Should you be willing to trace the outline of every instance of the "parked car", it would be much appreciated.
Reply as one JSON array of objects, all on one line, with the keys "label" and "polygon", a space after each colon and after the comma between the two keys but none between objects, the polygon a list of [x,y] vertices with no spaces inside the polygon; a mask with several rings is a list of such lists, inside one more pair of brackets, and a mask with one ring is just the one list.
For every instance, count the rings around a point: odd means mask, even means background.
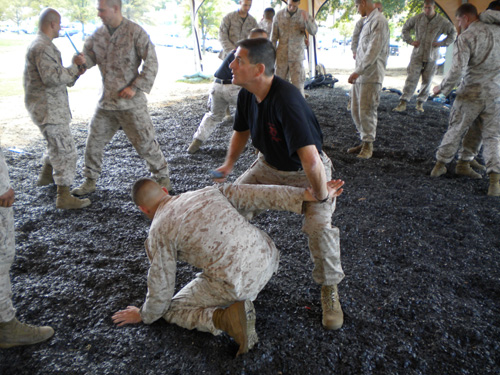
[{"label": "parked car", "polygon": [[205,50],[209,52],[218,53],[222,51],[222,47],[218,39],[206,39],[205,42]]},{"label": "parked car", "polygon": [[391,44],[389,45],[390,51],[389,49],[390,56],[399,56],[399,45],[395,44]]}]

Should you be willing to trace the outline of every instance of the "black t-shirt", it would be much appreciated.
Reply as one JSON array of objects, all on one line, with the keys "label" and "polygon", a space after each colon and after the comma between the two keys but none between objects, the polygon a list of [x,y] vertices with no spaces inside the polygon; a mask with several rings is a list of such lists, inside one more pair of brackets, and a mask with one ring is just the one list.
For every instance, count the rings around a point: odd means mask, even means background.
[{"label": "black t-shirt", "polygon": [[278,77],[274,76],[270,90],[266,97],[261,103],[257,103],[255,95],[243,88],[239,92],[233,130],[238,131],[250,130],[252,143],[264,156],[267,163],[282,171],[296,171],[302,168],[301,162],[296,151],[304,146],[315,145],[319,153],[322,151],[323,136],[318,122],[312,110],[296,87]]},{"label": "black t-shirt", "polygon": [[229,66],[234,59],[236,50],[233,50],[226,56],[218,70],[214,73],[214,77],[218,78],[222,80],[232,80],[232,72]]}]

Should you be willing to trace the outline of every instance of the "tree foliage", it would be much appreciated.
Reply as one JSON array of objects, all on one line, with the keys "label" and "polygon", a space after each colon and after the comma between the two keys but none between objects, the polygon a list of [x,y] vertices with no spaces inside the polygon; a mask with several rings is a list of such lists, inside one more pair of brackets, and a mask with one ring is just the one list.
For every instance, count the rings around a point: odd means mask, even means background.
[{"label": "tree foliage", "polygon": [[82,28],[82,33],[83,35],[85,30],[84,28],[86,23],[88,23],[96,18],[96,14],[97,14],[95,2],[94,0],[67,0],[66,9],[66,15],[69,17],[71,21],[75,21],[80,23]]},{"label": "tree foliage", "polygon": [[155,5],[154,0],[122,0],[122,13],[125,17],[138,23],[148,24],[150,21],[146,14],[153,9]]},{"label": "tree foliage", "polygon": [[[218,29],[221,21],[224,16],[222,10],[227,4],[233,2],[226,0],[206,0],[198,9],[197,16],[196,14],[197,27],[201,35],[202,43],[202,50],[205,51],[205,42],[208,37],[217,38],[218,34]],[[183,2],[186,10],[182,23],[183,27],[188,30],[188,35],[192,34],[191,6],[190,4],[191,0],[187,0]]]}]

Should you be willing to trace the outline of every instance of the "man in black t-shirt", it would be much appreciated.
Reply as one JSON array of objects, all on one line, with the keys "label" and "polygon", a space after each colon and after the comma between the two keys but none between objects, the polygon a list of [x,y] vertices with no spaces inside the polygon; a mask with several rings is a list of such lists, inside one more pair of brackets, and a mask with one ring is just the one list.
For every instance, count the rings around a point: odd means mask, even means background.
[{"label": "man in black t-shirt", "polygon": [[[232,84],[232,74],[229,65],[234,60],[235,49],[227,55],[219,68],[214,74],[214,82],[211,87],[209,97],[210,111],[205,114],[197,130],[193,136],[193,140],[187,150],[189,154],[193,154],[197,152],[201,146],[210,136],[217,126],[223,122],[225,114],[229,112],[229,106],[235,106],[240,87]],[[265,30],[256,28],[250,31],[249,38],[267,38],[268,34]]]},{"label": "man in black t-shirt", "polygon": [[[323,136],[316,117],[296,87],[274,75],[275,51],[271,43],[265,39],[240,40],[231,66],[234,84],[242,87],[238,96],[233,133],[224,165],[217,169],[222,175],[221,182],[230,173],[251,136],[253,146],[259,151],[258,160],[235,182],[242,184],[264,184],[287,185],[301,187],[312,187],[312,191],[318,202],[304,204],[304,223],[302,229],[308,236],[311,255],[314,262],[313,278],[315,282],[321,285],[321,299],[323,311],[323,326],[328,329],[340,329],[343,323],[343,315],[338,296],[337,284],[344,278],[340,260],[339,229],[331,226],[331,217],[335,208],[335,198],[329,199],[324,184],[331,179],[332,165],[330,159],[322,150]],[[246,214],[247,218],[251,218],[255,212]]]}]

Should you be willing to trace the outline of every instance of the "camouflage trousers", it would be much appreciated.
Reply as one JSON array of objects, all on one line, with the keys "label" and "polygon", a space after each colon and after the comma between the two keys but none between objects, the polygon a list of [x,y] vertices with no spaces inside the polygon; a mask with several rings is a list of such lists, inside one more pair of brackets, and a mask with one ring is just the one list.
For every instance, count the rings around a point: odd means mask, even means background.
[{"label": "camouflage trousers", "polygon": [[15,316],[16,311],[13,306],[12,301],[12,291],[9,271],[14,260],[15,252],[14,216],[12,207],[7,208],[3,207],[0,207],[0,322],[6,322],[12,320]]},{"label": "camouflage trousers", "polygon": [[473,123],[466,133],[462,141],[462,145],[458,153],[458,159],[465,161],[471,161],[476,158],[479,153],[480,149],[482,145],[482,120],[478,118]]},{"label": "camouflage trousers", "polygon": [[86,144],[84,174],[86,178],[98,179],[102,169],[102,165],[104,150],[105,146],[109,143],[115,134],[121,127],[139,155],[145,160],[152,175],[157,178],[168,176],[168,167],[167,162],[155,138],[155,130],[146,106],[125,110],[115,111],[109,110],[97,109],[89,125],[89,132]]},{"label": "camouflage trousers", "polygon": [[360,140],[367,142],[374,142],[376,137],[377,119],[377,111],[380,100],[380,93],[382,85],[377,83],[353,83],[351,91],[351,114],[357,130],[360,135]]},{"label": "camouflage trousers", "polygon": [[[449,125],[447,130],[436,153],[436,159],[441,162],[448,163],[452,161],[456,154],[463,137],[477,120],[482,124],[483,157],[486,164],[486,173],[500,173],[500,96],[484,99],[464,94],[458,94],[454,102],[450,115]],[[478,148],[477,138],[471,149]],[[477,135],[478,130],[474,129]],[[480,123],[476,123],[476,127]]]},{"label": "camouflage trousers", "polygon": [[240,87],[230,84],[222,84],[213,82],[209,93],[210,111],[205,114],[198,128],[193,137],[203,142],[205,142],[216,128],[222,121],[226,113],[227,106],[236,106],[237,98]]},{"label": "camouflage trousers", "polygon": [[190,330],[195,329],[205,332],[209,332],[216,336],[223,332],[215,327],[212,319],[214,311],[219,308],[224,308],[238,301],[247,300],[255,300],[258,294],[265,286],[277,270],[279,262],[279,253],[271,239],[269,238],[268,242],[270,255],[270,261],[266,269],[262,272],[252,275],[253,283],[247,284],[243,290],[236,291],[230,282],[213,279],[207,276],[203,273],[198,273],[195,279],[180,290],[173,298],[170,307],[163,317],[166,321]]},{"label": "camouflage trousers", "polygon": [[43,162],[53,166],[53,176],[55,184],[61,186],[71,186],[74,180],[76,169],[77,155],[73,137],[69,125],[53,124],[46,124],[38,126],[47,143],[47,151],[42,158]]},{"label": "camouflage trousers", "polygon": [[[332,217],[336,204],[335,198],[332,203],[322,203],[304,202],[304,216],[302,230],[308,237],[308,241],[311,259],[315,263],[312,275],[315,282],[321,285],[331,285],[338,284],[345,277],[341,266],[339,232],[338,228],[332,226]],[[235,184],[259,184],[284,185],[305,188],[311,186],[303,170],[293,172],[277,170],[265,162],[263,155],[259,154],[258,158],[247,171],[242,174],[235,182]],[[333,167],[330,159],[323,152],[322,157],[327,181],[331,180]],[[249,220],[260,212],[240,212]]]},{"label": "camouflage trousers", "polygon": [[419,59],[412,59],[407,69],[407,76],[403,90],[403,94],[400,99],[409,102],[415,91],[421,75],[422,79],[420,91],[417,97],[417,101],[425,102],[428,98],[433,78],[437,69],[436,61],[423,62]]},{"label": "camouflage trousers", "polygon": [[277,61],[276,66],[276,75],[285,80],[290,79],[291,83],[300,90],[303,97],[305,96],[304,88],[305,78],[305,74],[304,65],[303,61],[284,61],[286,62]]}]

